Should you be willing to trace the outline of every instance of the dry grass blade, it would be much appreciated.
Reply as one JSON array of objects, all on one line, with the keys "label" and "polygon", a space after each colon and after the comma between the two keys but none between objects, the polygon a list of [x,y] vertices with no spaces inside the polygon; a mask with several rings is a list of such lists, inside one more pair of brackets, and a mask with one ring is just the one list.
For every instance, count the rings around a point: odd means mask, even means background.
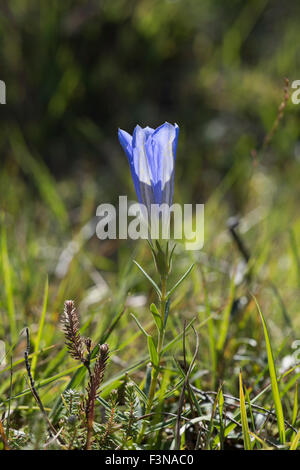
[{"label": "dry grass blade", "polygon": [[41,412],[45,419],[47,424],[50,436],[53,437],[58,433],[50,421],[38,393],[35,386],[35,382],[32,376],[30,363],[28,358],[30,349],[30,341],[29,330],[27,326],[25,330],[26,334],[26,343],[27,341],[26,349],[24,353],[25,364],[29,381],[29,384],[32,394],[36,401],[41,411]]}]

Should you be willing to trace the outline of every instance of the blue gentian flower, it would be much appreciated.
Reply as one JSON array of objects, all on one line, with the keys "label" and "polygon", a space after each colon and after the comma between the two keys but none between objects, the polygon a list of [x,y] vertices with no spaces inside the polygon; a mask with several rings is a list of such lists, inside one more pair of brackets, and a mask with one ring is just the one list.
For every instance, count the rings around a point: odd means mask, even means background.
[{"label": "blue gentian flower", "polygon": [[149,211],[152,204],[161,204],[165,203],[171,206],[173,199],[175,164],[175,160],[179,127],[166,122],[155,130],[149,127],[142,128],[138,124],[135,128],[132,136],[125,131],[119,129],[118,134],[119,140],[128,158],[135,189],[139,202],[145,205]]}]

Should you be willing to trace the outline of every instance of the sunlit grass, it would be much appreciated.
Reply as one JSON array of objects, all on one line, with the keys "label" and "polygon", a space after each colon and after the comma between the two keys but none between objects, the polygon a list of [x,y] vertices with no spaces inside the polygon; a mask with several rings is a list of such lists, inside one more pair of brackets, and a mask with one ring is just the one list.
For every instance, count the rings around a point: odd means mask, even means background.
[{"label": "sunlit grass", "polygon": [[[194,353],[194,336],[191,328],[185,327],[185,357],[182,346],[184,322],[192,324],[199,336],[199,350],[186,387],[186,395],[180,418],[180,446],[187,447],[187,424],[190,419],[193,432],[200,432],[198,446],[208,448],[228,447],[275,448],[281,445],[292,449],[297,447],[299,441],[297,395],[295,400],[295,386],[300,375],[299,370],[291,361],[295,351],[299,321],[297,314],[298,264],[295,246],[298,235],[298,224],[294,222],[292,245],[288,233],[278,221],[278,214],[286,199],[279,194],[274,205],[270,202],[264,212],[264,187],[257,186],[249,198],[249,207],[240,223],[243,230],[237,229],[251,255],[248,268],[243,264],[242,257],[225,225],[229,212],[224,201],[221,217],[213,217],[217,201],[231,189],[229,183],[213,192],[206,209],[206,242],[202,252],[187,252],[179,245],[174,256],[172,279],[174,285],[192,261],[195,269],[178,287],[172,298],[165,343],[163,368],[158,382],[164,387],[157,390],[152,407],[158,414],[150,423],[141,447],[175,448],[177,409],[185,372],[184,360],[189,365]],[[41,203],[42,217],[47,221],[40,224],[38,215],[23,214],[19,206],[7,201],[2,210],[2,235],[1,268],[5,281],[1,286],[2,339],[6,346],[6,366],[0,370],[1,407],[3,412],[10,410],[9,426],[10,440],[18,428],[32,434],[29,416],[37,416],[38,412],[26,377],[23,356],[26,347],[23,327],[28,326],[31,333],[30,359],[36,387],[50,419],[56,424],[65,406],[60,394],[71,389],[82,391],[87,379],[85,369],[68,357],[59,321],[65,299],[73,298],[79,307],[82,333],[92,337],[94,343],[109,342],[112,358],[107,368],[96,415],[98,420],[101,406],[110,407],[108,400],[112,390],[121,388],[126,376],[133,382],[141,408],[147,393],[147,365],[154,350],[145,336],[156,339],[155,308],[149,306],[155,299],[155,290],[132,261],[140,262],[155,280],[150,250],[140,242],[101,242],[92,235],[80,236],[82,226],[71,222],[73,229],[54,230],[58,213],[45,201]],[[35,203],[26,187],[22,188],[19,198],[34,209]],[[216,388],[221,381],[224,398],[221,414],[219,399],[213,407]],[[264,326],[259,320],[250,292],[254,293],[264,314]],[[239,396],[239,372],[241,368],[247,393]],[[255,168],[251,177],[254,181],[265,176],[263,168]],[[255,210],[260,190],[261,216],[256,217]],[[1,179],[16,178],[8,170],[1,175]],[[57,262],[64,263],[64,272],[57,270]],[[286,207],[281,223],[292,210]],[[76,250],[65,251],[76,244]],[[49,289],[45,280],[49,275]],[[2,422],[5,429],[7,418]],[[269,174],[269,184],[273,184]]]}]

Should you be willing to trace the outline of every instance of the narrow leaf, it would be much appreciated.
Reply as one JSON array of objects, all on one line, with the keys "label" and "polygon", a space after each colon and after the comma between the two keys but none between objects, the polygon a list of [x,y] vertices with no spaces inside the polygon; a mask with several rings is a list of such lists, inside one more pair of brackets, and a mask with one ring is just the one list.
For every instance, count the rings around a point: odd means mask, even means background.
[{"label": "narrow leaf", "polygon": [[[44,297],[43,310],[42,310],[40,322],[36,340],[35,342],[34,351],[36,354],[39,351],[42,334],[44,325],[47,306],[48,296],[48,277],[47,277],[45,285],[44,293]],[[38,353],[33,357],[31,368],[31,372],[33,377],[34,377],[38,356]]]},{"label": "narrow leaf", "polygon": [[162,328],[162,322],[160,314],[155,304],[153,302],[150,307],[150,310],[153,316],[155,322],[159,332]]},{"label": "narrow leaf", "polygon": [[147,338],[148,344],[149,353],[152,364],[156,367],[159,365],[159,358],[153,339],[149,334]]},{"label": "narrow leaf", "polygon": [[298,411],[298,384],[296,383],[295,391],[294,402],[293,410],[292,421],[292,425],[295,425],[297,419]]},{"label": "narrow leaf", "polygon": [[244,447],[245,450],[251,450],[251,444],[248,425],[247,414],[246,410],[245,399],[243,389],[242,376],[241,371],[239,377],[240,397],[240,403],[241,421],[243,433]]},{"label": "narrow leaf", "polygon": [[185,279],[189,274],[194,266],[194,262],[185,273],[174,286],[170,290],[167,294],[166,298],[168,299],[171,295],[179,286]]},{"label": "narrow leaf", "polygon": [[215,389],[217,369],[217,356],[215,336],[214,328],[214,320],[211,314],[211,309],[209,299],[207,286],[205,276],[203,270],[200,265],[200,270],[202,279],[202,283],[204,296],[206,313],[206,317],[209,318],[208,322],[209,344],[212,372],[212,383],[213,389]]},{"label": "narrow leaf", "polygon": [[10,329],[11,342],[14,343],[17,338],[17,331],[15,311],[14,303],[13,294],[12,273],[8,254],[7,245],[7,239],[5,225],[2,219],[1,244],[2,264],[4,284],[5,294],[6,292],[7,307],[7,311]]},{"label": "narrow leaf", "polygon": [[138,320],[134,315],[133,313],[130,313],[131,317],[132,316],[136,323],[139,328],[146,337],[150,336],[148,334],[142,326]]},{"label": "narrow leaf", "polygon": [[133,380],[131,378],[131,382],[137,393],[142,400],[144,404],[144,405],[148,405],[147,404],[148,399],[147,396]]},{"label": "narrow leaf", "polygon": [[278,385],[276,370],[273,355],[273,353],[268,332],[266,323],[263,315],[261,311],[258,303],[255,297],[253,296],[255,302],[262,322],[265,337],[267,352],[268,361],[272,390],[273,397],[277,419],[278,429],[281,443],[285,444],[286,439],[285,432],[285,427],[283,411],[280,396]]},{"label": "narrow leaf", "polygon": [[134,260],[133,261],[136,265],[141,271],[144,275],[149,281],[152,285],[156,291],[160,299],[161,297],[161,292],[159,288],[155,282],[138,263]]},{"label": "narrow leaf", "polygon": [[174,244],[170,252],[168,264],[169,264],[170,269],[171,271],[172,264],[172,260],[175,248],[176,248],[176,244]]},{"label": "narrow leaf", "polygon": [[164,327],[165,329],[166,325],[168,317],[170,306],[170,299],[168,299],[165,306],[164,322]]},{"label": "narrow leaf", "polygon": [[298,445],[300,438],[300,429],[298,432],[291,443],[289,450],[297,450]]},{"label": "narrow leaf", "polygon": [[5,342],[1,340],[0,341],[0,369],[2,369],[6,364],[6,351]]},{"label": "narrow leaf", "polygon": [[254,433],[250,431],[249,432],[249,433],[257,442],[259,444],[266,450],[268,449],[268,444],[265,442],[259,437]]},{"label": "narrow leaf", "polygon": [[230,287],[229,301],[228,302],[225,308],[222,319],[221,323],[219,336],[217,344],[217,349],[220,353],[222,351],[227,337],[230,321],[230,315],[234,298],[235,288],[235,276],[232,276]]}]

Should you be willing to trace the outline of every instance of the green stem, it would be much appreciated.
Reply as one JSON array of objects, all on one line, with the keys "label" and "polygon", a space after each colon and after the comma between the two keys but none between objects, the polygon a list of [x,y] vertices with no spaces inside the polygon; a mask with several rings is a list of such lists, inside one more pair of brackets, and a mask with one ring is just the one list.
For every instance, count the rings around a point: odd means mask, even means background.
[{"label": "green stem", "polygon": [[[152,406],[155,394],[160,367],[162,352],[163,345],[165,333],[165,311],[167,299],[166,300],[167,288],[167,278],[162,276],[161,281],[161,292],[160,307],[161,321],[162,327],[158,334],[158,340],[157,351],[159,359],[158,367],[153,368],[152,372],[151,381],[147,405],[146,407],[145,414],[148,415],[151,411]],[[144,420],[138,437],[137,443],[141,443],[145,430],[146,424]]]}]

